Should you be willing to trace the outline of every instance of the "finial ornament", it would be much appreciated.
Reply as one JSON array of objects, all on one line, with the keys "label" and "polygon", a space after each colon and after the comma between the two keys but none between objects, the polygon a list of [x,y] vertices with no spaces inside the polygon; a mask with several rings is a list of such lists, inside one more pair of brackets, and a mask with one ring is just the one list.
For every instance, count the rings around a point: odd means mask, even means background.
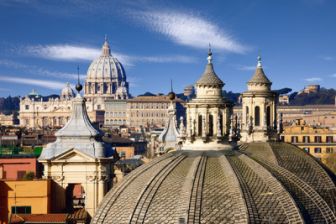
[{"label": "finial ornament", "polygon": [[107,34],[105,34],[105,42],[109,41],[108,40]]},{"label": "finial ornament", "polygon": [[257,62],[258,60],[257,66],[258,68],[262,68],[262,62],[260,54],[259,55],[257,58]]},{"label": "finial ornament", "polygon": [[211,64],[212,62],[212,55],[211,44],[209,43],[208,55],[207,60],[208,60],[208,64]]},{"label": "finial ornament", "polygon": [[76,88],[76,89],[78,93],[79,94],[82,89],[82,85],[80,83],[79,70],[79,66],[78,64],[77,69],[78,81],[75,88]]},{"label": "finial ornament", "polygon": [[176,98],[176,95],[173,91],[173,83],[171,78],[171,90],[168,94],[169,100],[170,98],[171,102]]}]

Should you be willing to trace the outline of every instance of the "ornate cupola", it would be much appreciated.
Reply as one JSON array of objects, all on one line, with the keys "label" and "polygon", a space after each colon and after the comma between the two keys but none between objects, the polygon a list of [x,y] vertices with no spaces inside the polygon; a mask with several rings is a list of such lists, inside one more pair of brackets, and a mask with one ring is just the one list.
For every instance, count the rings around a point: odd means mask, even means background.
[{"label": "ornate cupola", "polygon": [[204,147],[212,143],[212,148],[215,144],[220,144],[227,139],[229,133],[230,115],[232,112],[232,102],[222,96],[222,90],[224,83],[217,75],[214,70],[214,67],[212,62],[213,58],[210,46],[209,48],[206,67],[204,72],[196,83],[196,97],[187,103],[187,136],[186,143],[183,147],[186,149],[191,148]]},{"label": "ornate cupola", "polygon": [[262,142],[269,141],[273,136],[275,132],[276,128],[276,105],[275,101],[276,97],[276,93],[271,90],[272,82],[268,79],[263,70],[261,58],[259,55],[256,69],[254,74],[251,79],[247,83],[247,90],[242,95],[242,119],[241,142],[256,142],[260,141]]},{"label": "ornate cupola", "polygon": [[209,46],[208,56],[207,58],[208,62],[206,65],[205,70],[201,77],[200,78],[196,83],[196,87],[197,95],[198,98],[208,98],[206,99],[213,98],[217,98],[217,99],[222,97],[222,89],[225,84],[224,83],[217,75],[214,70],[213,64],[212,61],[212,52],[210,47]]}]

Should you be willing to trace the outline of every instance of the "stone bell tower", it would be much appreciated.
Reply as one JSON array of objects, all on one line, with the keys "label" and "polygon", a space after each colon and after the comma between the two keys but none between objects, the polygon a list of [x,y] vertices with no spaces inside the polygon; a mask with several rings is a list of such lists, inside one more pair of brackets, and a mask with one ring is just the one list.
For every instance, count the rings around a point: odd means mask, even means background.
[{"label": "stone bell tower", "polygon": [[266,76],[263,70],[261,61],[261,57],[259,55],[258,60],[257,67],[253,76],[247,83],[247,90],[242,95],[242,124],[241,137],[240,141],[245,142],[256,142],[260,141],[264,142],[270,140],[270,139],[276,131],[276,92],[271,91],[271,87],[272,83]]},{"label": "stone bell tower", "polygon": [[232,102],[223,96],[222,90],[224,83],[215,73],[212,61],[212,53],[209,47],[208,58],[207,56],[208,63],[206,64],[205,71],[195,85],[196,87],[196,97],[187,103],[187,118],[186,141],[183,147],[186,149],[198,147],[201,149],[208,146],[221,148],[225,145],[221,144],[226,141],[228,138],[230,126],[230,116],[232,113]]}]

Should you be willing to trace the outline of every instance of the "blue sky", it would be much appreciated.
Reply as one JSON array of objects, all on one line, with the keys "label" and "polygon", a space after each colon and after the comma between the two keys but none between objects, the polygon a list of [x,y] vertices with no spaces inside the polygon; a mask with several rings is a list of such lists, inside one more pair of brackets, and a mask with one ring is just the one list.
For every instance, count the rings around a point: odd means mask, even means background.
[{"label": "blue sky", "polygon": [[246,83],[253,74],[258,53],[262,55],[264,70],[273,83],[273,89],[288,87],[298,91],[308,84],[319,84],[324,87],[331,88],[336,87],[336,1],[328,0],[247,0],[225,1],[221,0],[193,1],[158,1],[68,0],[51,1],[29,0],[0,0],[0,96],[26,95],[33,88],[43,95],[59,92],[66,82],[75,83],[78,64],[83,81],[85,77],[87,69],[93,59],[98,56],[106,34],[108,36],[112,52],[124,65],[130,86],[130,94],[137,95],[146,91],[167,93],[170,88],[170,79],[173,79],[175,92],[182,92],[185,86],[195,83],[204,70],[209,42],[212,46],[216,72],[226,84],[224,90],[239,92],[246,90]]}]

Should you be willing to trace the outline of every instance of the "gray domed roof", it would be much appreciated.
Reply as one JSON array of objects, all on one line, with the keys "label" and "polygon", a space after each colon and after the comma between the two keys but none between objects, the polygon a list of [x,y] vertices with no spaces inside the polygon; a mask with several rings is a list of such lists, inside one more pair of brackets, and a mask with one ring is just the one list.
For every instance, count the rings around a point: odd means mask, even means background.
[{"label": "gray domed roof", "polygon": [[109,44],[107,40],[107,38],[104,43],[102,48],[102,52],[101,56],[100,56],[91,63],[87,72],[87,81],[93,82],[99,80],[106,80],[104,81],[113,80],[126,81],[126,76],[125,71],[122,65],[118,60],[118,59],[112,56],[111,53]]},{"label": "gray domed roof", "polygon": [[114,187],[105,197],[93,218],[92,223],[269,223],[336,223],[336,197],[335,176],[323,168],[317,161],[297,147],[284,143],[252,143],[241,145],[239,150],[213,151],[195,151],[179,150],[157,158],[133,171],[118,185]]},{"label": "gray domed roof", "polygon": [[271,85],[272,83],[267,77],[264,72],[261,63],[261,58],[259,55],[258,59],[258,63],[257,67],[253,76],[248,82],[248,84],[252,83],[263,84]]},{"label": "gray domed roof", "polygon": [[204,72],[201,77],[196,83],[196,85],[216,85],[223,86],[224,84],[222,80],[218,77],[214,70],[212,62],[212,54],[211,50],[209,50],[208,57],[208,64],[207,64]]}]

